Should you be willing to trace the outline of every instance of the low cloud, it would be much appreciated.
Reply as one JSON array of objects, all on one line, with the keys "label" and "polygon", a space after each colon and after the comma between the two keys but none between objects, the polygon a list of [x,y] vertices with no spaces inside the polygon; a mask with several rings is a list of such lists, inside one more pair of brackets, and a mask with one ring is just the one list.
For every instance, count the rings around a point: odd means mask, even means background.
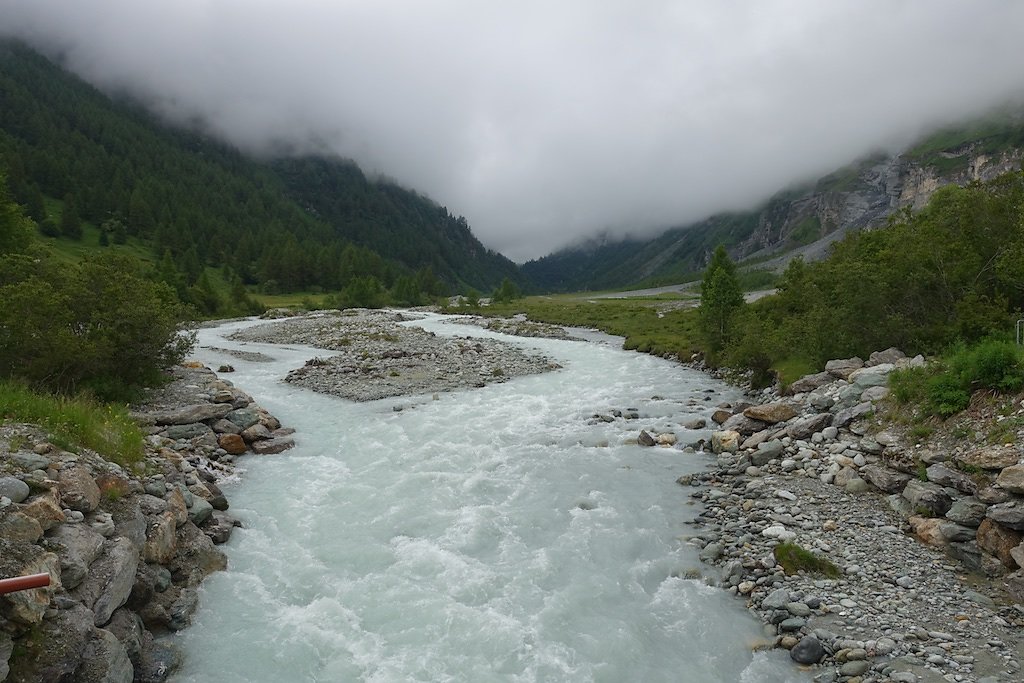
[{"label": "low cloud", "polygon": [[340,154],[430,196],[466,218],[485,244],[520,261],[600,232],[644,234],[699,219],[717,211],[751,207],[785,185],[822,174],[870,151],[903,145],[922,133],[1024,96],[1024,3],[995,0],[883,0],[622,1],[502,2],[391,0],[180,0],[174,3],[141,3],[134,0],[0,0],[4,33],[21,37],[52,54],[61,54],[72,69],[103,89],[131,91],[173,121],[202,121],[209,131],[255,153],[285,148]]}]

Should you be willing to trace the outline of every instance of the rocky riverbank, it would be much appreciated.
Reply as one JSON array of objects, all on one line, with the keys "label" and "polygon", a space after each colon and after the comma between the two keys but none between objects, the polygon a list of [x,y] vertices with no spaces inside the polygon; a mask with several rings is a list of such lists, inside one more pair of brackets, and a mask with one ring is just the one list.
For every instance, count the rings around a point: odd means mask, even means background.
[{"label": "rocky riverbank", "polygon": [[0,681],[164,682],[180,663],[178,653],[158,636],[187,627],[198,604],[198,586],[208,574],[226,568],[226,557],[216,546],[227,541],[238,522],[227,511],[228,503],[216,483],[232,474],[234,458],[246,453],[278,453],[293,446],[289,432],[246,394],[204,367],[177,367],[171,383],[153,392],[148,403],[136,407],[134,414],[147,433],[144,462],[125,469],[86,449],[68,453],[49,441],[44,431],[32,425],[4,423],[0,428],[0,577],[49,573],[51,586],[0,596]]},{"label": "rocky riverbank", "polygon": [[[709,472],[680,479],[704,505],[695,521],[700,531],[689,540],[700,547],[700,558],[717,569],[709,579],[732,592],[763,619],[772,645],[789,649],[794,662],[814,668],[816,681],[884,682],[939,681],[1020,681],[1024,650],[1024,543],[1024,472],[1018,434],[1011,434],[1007,443],[980,445],[974,432],[956,444],[928,445],[884,421],[887,376],[895,367],[924,363],[893,350],[873,355],[866,364],[858,358],[830,362],[825,371],[794,383],[790,397],[764,391],[753,404],[721,406],[714,419],[721,425],[711,438],[717,465]],[[833,564],[836,574],[826,565],[784,569],[780,550],[794,546]]]},{"label": "rocky riverbank", "polygon": [[306,345],[333,351],[331,355],[313,358],[287,375],[286,381],[318,392],[358,401],[367,401],[390,397],[444,392],[466,387],[480,387],[520,376],[553,370],[560,366],[545,357],[499,340],[459,337],[439,337],[422,329],[398,324],[414,318],[414,313],[357,309],[330,311],[257,325],[237,332],[231,338],[235,341]]}]

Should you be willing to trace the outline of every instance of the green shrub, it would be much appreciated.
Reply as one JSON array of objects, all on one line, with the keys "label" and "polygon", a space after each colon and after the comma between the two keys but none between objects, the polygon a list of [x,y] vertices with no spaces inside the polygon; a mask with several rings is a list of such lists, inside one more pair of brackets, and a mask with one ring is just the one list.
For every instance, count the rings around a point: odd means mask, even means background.
[{"label": "green shrub", "polygon": [[958,376],[950,372],[942,372],[927,379],[925,383],[926,397],[926,408],[929,413],[946,418],[966,408],[970,402],[970,393],[969,389]]},{"label": "green shrub", "polygon": [[892,371],[889,376],[888,383],[893,398],[900,404],[914,403],[923,401],[927,392],[926,385],[928,380],[934,372],[926,367],[909,367]]},{"label": "green shrub", "polygon": [[1024,387],[1024,366],[1019,348],[1013,342],[989,339],[970,347],[958,346],[951,352],[948,363],[951,371],[958,375],[962,383],[974,388],[984,388],[1005,391],[1016,391]]},{"label": "green shrub", "polygon": [[140,276],[136,260],[109,253],[74,264],[62,263],[44,252],[28,254],[10,254],[0,257],[0,346],[0,379],[15,378],[54,391],[68,394],[87,389],[102,399],[130,401],[138,388],[158,382],[161,369],[181,361],[193,345],[194,337],[178,332],[189,316],[172,289],[163,283],[155,283]]}]

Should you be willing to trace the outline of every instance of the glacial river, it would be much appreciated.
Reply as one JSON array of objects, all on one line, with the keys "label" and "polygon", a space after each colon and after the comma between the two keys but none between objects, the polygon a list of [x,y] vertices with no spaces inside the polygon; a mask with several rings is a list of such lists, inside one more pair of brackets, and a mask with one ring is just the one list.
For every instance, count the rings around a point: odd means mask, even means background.
[{"label": "glacial river", "polygon": [[[486,681],[729,682],[806,681],[783,652],[752,652],[763,631],[739,600],[686,575],[699,566],[695,548],[682,540],[697,509],[676,478],[707,466],[709,456],[626,444],[642,427],[672,429],[684,439],[703,435],[678,426],[689,415],[709,416],[715,403],[736,397],[734,389],[671,362],[621,350],[615,344],[506,337],[433,317],[415,323],[442,335],[500,337],[555,358],[564,369],[478,389],[357,404],[283,384],[285,373],[323,350],[228,342],[223,336],[248,321],[200,332],[200,345],[263,352],[274,362],[248,362],[200,347],[195,357],[213,367],[229,362],[237,371],[226,376],[296,431],[296,448],[281,455],[242,458],[239,479],[225,486],[233,514],[245,523],[225,546],[230,567],[205,582],[194,625],[172,639],[185,650],[186,663],[175,683]],[[636,408],[643,419],[591,423],[592,414]]]}]

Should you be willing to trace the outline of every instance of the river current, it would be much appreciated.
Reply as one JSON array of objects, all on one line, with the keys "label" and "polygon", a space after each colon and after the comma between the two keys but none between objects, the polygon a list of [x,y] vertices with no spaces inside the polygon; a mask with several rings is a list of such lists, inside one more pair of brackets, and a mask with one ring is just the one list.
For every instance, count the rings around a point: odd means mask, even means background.
[{"label": "river current", "polygon": [[[497,337],[545,353],[564,369],[477,389],[357,404],[287,385],[283,375],[323,350],[227,341],[224,336],[250,320],[200,331],[199,345],[267,353],[273,362],[251,362],[199,347],[196,358],[214,367],[229,362],[237,371],[225,376],[296,431],[296,447],[282,455],[242,458],[238,480],[225,485],[231,510],[244,524],[224,547],[230,567],[203,583],[195,624],[171,639],[184,649],[185,663],[174,683],[277,681],[455,681],[758,682],[807,681],[782,652],[753,652],[763,630],[739,600],[686,575],[700,566],[695,548],[682,540],[697,509],[676,478],[707,466],[709,456],[624,444],[644,427],[665,427],[686,438],[697,435],[678,426],[686,416],[709,416],[715,403],[736,398],[735,389],[666,360],[621,350],[612,343],[513,338],[431,317],[414,323],[442,335]],[[643,419],[594,422],[592,414],[636,408]]]}]

